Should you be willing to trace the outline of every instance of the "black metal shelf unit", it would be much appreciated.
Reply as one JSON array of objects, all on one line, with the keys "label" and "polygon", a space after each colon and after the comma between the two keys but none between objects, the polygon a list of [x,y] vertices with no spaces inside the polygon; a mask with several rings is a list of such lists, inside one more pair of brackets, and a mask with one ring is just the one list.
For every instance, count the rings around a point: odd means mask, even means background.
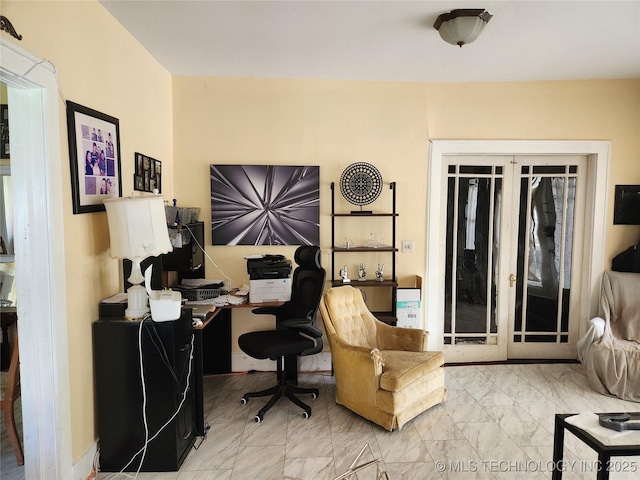
[{"label": "black metal shelf unit", "polygon": [[[381,312],[376,312],[381,320],[391,323],[395,322],[396,309],[397,287],[398,286],[396,272],[396,254],[398,250],[396,242],[396,222],[398,215],[396,208],[396,183],[392,182],[388,185],[392,192],[392,208],[391,212],[374,213],[361,213],[357,212],[347,213],[336,213],[335,200],[336,187],[333,181],[330,186],[332,192],[331,203],[331,248],[332,278],[331,282],[332,286],[339,286],[344,285],[338,277],[336,267],[336,254],[351,253],[382,252],[389,253],[391,257],[391,277],[383,280],[382,282],[374,280],[358,281],[352,281],[352,286],[363,287],[378,287],[391,288],[391,307],[389,311]],[[359,218],[386,217],[391,220],[392,241],[390,246],[371,247],[367,246],[349,247],[351,248],[336,246],[335,240],[336,230],[336,218],[349,217],[355,219]]]}]

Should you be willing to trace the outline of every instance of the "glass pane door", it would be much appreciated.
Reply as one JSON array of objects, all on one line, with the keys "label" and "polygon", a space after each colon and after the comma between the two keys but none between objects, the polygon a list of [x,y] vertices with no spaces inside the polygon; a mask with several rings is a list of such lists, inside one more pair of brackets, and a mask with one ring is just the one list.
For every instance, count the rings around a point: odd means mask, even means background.
[{"label": "glass pane door", "polygon": [[442,342],[447,361],[491,361],[518,358],[574,358],[579,325],[579,296],[570,293],[581,289],[582,246],[580,241],[583,224],[585,194],[583,185],[587,160],[582,156],[558,156],[539,157],[489,156],[447,156],[446,193],[446,234],[443,245],[444,279],[443,299],[444,307]]},{"label": "glass pane door", "polygon": [[497,356],[498,335],[498,307],[497,268],[499,257],[502,201],[504,184],[505,165],[488,163],[469,166],[470,159],[456,164],[452,158],[448,165],[447,186],[447,215],[444,301],[445,305],[444,346],[460,346],[469,352],[468,346],[495,346],[484,350],[486,356],[493,357]]},{"label": "glass pane door", "polygon": [[510,334],[509,357],[543,358],[548,357],[562,358],[563,351],[569,351],[576,341],[572,328],[577,322],[571,322],[572,306],[576,301],[570,297],[574,279],[579,277],[574,271],[574,248],[576,236],[576,209],[579,191],[578,184],[581,157],[575,157],[572,162],[564,163],[558,161],[539,164],[532,159],[520,159],[517,165],[520,189],[518,206],[517,263],[515,278],[515,299],[512,328]]}]

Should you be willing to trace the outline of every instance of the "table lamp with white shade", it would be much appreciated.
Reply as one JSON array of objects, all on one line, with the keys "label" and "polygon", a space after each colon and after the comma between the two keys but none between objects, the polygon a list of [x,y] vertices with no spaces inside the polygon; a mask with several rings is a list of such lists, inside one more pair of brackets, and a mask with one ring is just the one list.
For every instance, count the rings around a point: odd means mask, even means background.
[{"label": "table lamp with white shade", "polygon": [[113,198],[104,201],[108,219],[110,238],[110,257],[120,259],[129,259],[132,263],[131,275],[127,280],[133,285],[127,290],[128,296],[128,307],[125,311],[125,316],[130,319],[140,319],[150,310],[148,304],[148,295],[145,288],[141,284],[144,280],[141,270],[140,262],[149,257],[161,255],[173,250],[169,239],[164,206],[163,197],[156,195],[148,196]]}]

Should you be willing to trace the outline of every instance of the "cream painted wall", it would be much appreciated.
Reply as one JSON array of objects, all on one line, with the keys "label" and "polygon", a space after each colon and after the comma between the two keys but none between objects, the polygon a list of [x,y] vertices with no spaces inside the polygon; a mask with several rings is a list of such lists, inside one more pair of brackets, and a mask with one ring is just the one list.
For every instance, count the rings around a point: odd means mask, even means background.
[{"label": "cream painted wall", "polygon": [[163,187],[171,197],[173,171],[172,166],[171,77],[97,1],[69,2],[2,1],[2,13],[9,18],[23,38],[18,45],[34,54],[51,62],[56,68],[60,90],[60,124],[64,127],[61,132],[63,184],[59,186],[65,193],[64,208],[67,291],[68,328],[73,460],[77,461],[96,441],[91,323],[98,318],[98,302],[120,290],[119,262],[108,256],[108,229],[105,212],[73,215],[70,188],[70,172],[64,101],[69,100],[119,118],[123,195],[133,191],[134,151],[142,152],[163,161]]},{"label": "cream painted wall", "polygon": [[[377,165],[385,181],[398,181],[399,239],[416,239],[416,254],[398,254],[398,271],[403,282],[422,270],[425,258],[419,244],[424,245],[423,222],[415,221],[425,216],[425,197],[408,180],[425,174],[428,136],[426,118],[423,114],[426,97],[423,85],[406,83],[349,82],[191,78],[176,77],[174,81],[174,101],[175,189],[180,205],[202,207],[201,219],[209,222],[209,165],[215,163],[320,165],[321,189],[321,243],[325,268],[330,268],[330,181],[338,181],[342,169],[356,161],[367,161]],[[248,281],[244,256],[253,253],[283,253],[292,259],[295,247],[208,247],[207,251],[237,286]],[[358,224],[359,231],[346,232],[352,241],[362,243],[373,232],[390,241],[390,225],[387,221],[382,227],[365,221]],[[234,313],[233,337],[248,329],[262,328],[245,312]],[[391,209],[389,190],[385,188],[382,198],[374,206],[378,211]],[[336,198],[345,212],[352,207],[345,204],[339,192]],[[215,278],[218,272],[208,263],[207,275]],[[204,241],[211,245],[211,235],[207,226]],[[348,266],[355,277],[355,263]],[[372,266],[379,261],[370,256]],[[232,349],[239,351],[234,340]],[[368,266],[371,276],[374,269]]]},{"label": "cream painted wall", "polygon": [[[174,79],[174,138],[176,166],[175,189],[181,205],[202,207],[201,219],[209,220],[209,165],[215,163],[320,165],[321,187],[321,240],[324,266],[329,266],[330,222],[330,182],[338,180],[343,168],[356,161],[367,161],[377,165],[385,181],[398,181],[399,237],[418,239],[425,234],[414,219],[424,217],[424,201],[403,189],[408,186],[407,180],[425,174],[428,136],[426,118],[422,113],[426,98],[422,85],[365,82],[357,83],[346,82],[189,78],[179,77]],[[206,249],[225,272],[232,276],[234,285],[248,281],[243,254],[280,251],[292,256],[294,248],[284,249],[275,247],[210,247]],[[419,273],[410,266],[424,264],[423,254],[399,255],[399,270],[404,277]],[[366,240],[374,229],[365,223],[361,231],[350,236],[352,241]],[[383,196],[374,206],[378,210],[390,210],[390,196],[386,187]],[[350,208],[338,193],[337,200],[346,211]],[[211,243],[210,231],[206,228],[205,242]],[[384,232],[386,240],[390,240],[390,232]],[[207,264],[207,274],[213,271]]]},{"label": "cream painted wall", "polygon": [[429,123],[433,137],[441,139],[490,139],[599,140],[610,140],[612,144],[610,179],[607,242],[605,246],[606,256],[610,258],[640,238],[640,227],[613,225],[613,208],[614,186],[618,184],[640,183],[640,79],[611,81],[578,81],[486,84],[437,84],[430,96]]},{"label": "cream painted wall", "polygon": [[[386,182],[397,181],[399,211],[397,240],[415,239],[415,253],[398,253],[398,274],[401,284],[409,284],[415,274],[423,275],[425,261],[425,188],[429,139],[612,140],[612,149],[607,240],[604,246],[608,259],[640,238],[639,226],[613,226],[613,185],[640,181],[640,80],[497,83],[429,83],[240,79],[177,77],[173,81],[174,119],[175,191],[181,206],[201,206],[208,252],[237,285],[247,282],[244,254],[284,252],[291,258],[294,248],[260,247],[211,247],[208,165],[213,164],[296,164],[321,166],[321,243],[324,265],[330,269],[330,182],[337,182],[345,166],[358,161],[370,162],[378,168]],[[385,225],[373,221],[369,225],[354,227],[348,237],[357,243],[373,233],[388,232]],[[256,328],[246,315],[234,323],[234,335]],[[385,210],[390,203],[382,199],[373,204],[374,210]],[[215,278],[219,275],[211,265],[207,265],[207,275]],[[349,209],[338,192],[337,198],[345,210]],[[355,274],[355,262],[348,267]]]}]

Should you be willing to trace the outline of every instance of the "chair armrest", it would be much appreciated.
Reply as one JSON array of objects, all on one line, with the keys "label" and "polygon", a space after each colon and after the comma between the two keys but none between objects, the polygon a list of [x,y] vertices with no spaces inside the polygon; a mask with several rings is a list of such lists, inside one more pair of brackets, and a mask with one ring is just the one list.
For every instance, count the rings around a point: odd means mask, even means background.
[{"label": "chair armrest", "polygon": [[287,326],[288,329],[300,332],[313,338],[321,338],[323,334],[321,330],[311,324],[307,322],[308,323],[300,323],[288,325]]},{"label": "chair armrest", "polygon": [[595,332],[594,341],[598,339],[603,336],[605,329],[605,325],[606,323],[604,319],[599,317],[593,317],[589,322],[589,326],[593,326]]},{"label": "chair armrest", "polygon": [[289,326],[288,329],[299,332],[308,338],[313,339],[314,343],[314,346],[299,353],[300,356],[305,356],[314,354],[318,353],[323,350],[324,345],[322,340],[323,332],[311,324],[309,323],[300,323],[300,324]]},{"label": "chair armrest", "polygon": [[576,343],[578,358],[582,364],[586,362],[592,344],[603,336],[606,325],[605,320],[600,317],[595,317],[588,321],[587,331],[584,336]]},{"label": "chair armrest", "polygon": [[376,393],[379,388],[383,367],[384,360],[379,350],[375,348],[351,345],[335,335],[328,334],[333,366],[335,372],[336,388],[348,393],[349,397],[356,398],[364,404],[374,405],[376,401]]},{"label": "chair armrest", "polygon": [[269,306],[259,307],[252,310],[252,313],[257,314],[268,314],[275,315],[279,320],[286,319],[308,318],[310,321],[313,314],[313,309],[311,309],[307,306],[291,301],[290,301],[278,306]]},{"label": "chair armrest", "polygon": [[277,315],[278,312],[281,307],[277,306],[276,307],[272,306],[268,306],[264,307],[259,307],[252,310],[252,313],[257,314],[264,314]]},{"label": "chair armrest", "polygon": [[301,325],[311,324],[311,321],[307,318],[287,318],[289,319],[280,320],[278,321],[278,325],[284,327],[293,327]]},{"label": "chair armrest", "polygon": [[428,333],[422,329],[417,329],[391,326],[376,319],[377,332],[376,330],[376,339],[378,346],[381,350],[396,350],[422,352],[427,350],[427,343]]},{"label": "chair armrest", "polygon": [[289,301],[282,305],[279,310],[279,319],[306,319],[311,320],[314,310],[305,305],[293,301]]}]

